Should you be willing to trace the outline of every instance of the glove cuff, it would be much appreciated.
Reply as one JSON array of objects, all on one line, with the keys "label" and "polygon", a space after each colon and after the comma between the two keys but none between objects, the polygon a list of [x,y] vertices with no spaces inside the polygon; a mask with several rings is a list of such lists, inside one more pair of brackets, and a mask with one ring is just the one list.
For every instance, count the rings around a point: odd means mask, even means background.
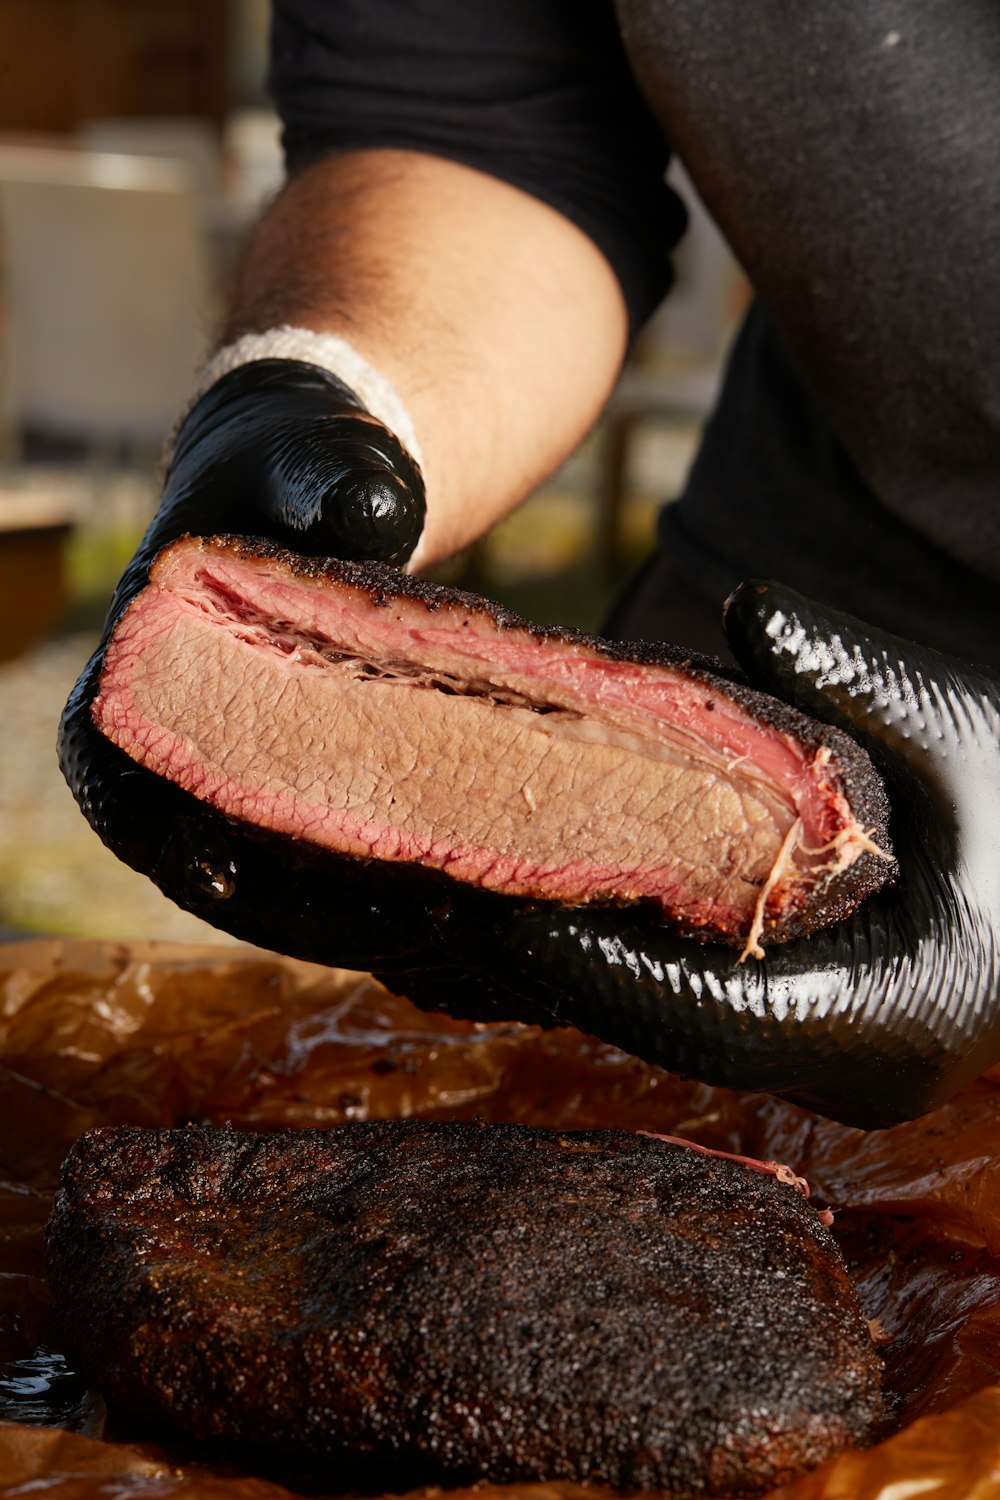
[{"label": "glove cuff", "polygon": [[164,470],[169,468],[176,436],[186,416],[205,393],[221,378],[243,365],[269,359],[289,359],[311,364],[327,371],[349,388],[363,407],[393,434],[419,469],[423,466],[422,453],[409,412],[392,383],[374,367],[346,340],[339,336],[288,325],[262,332],[246,334],[219,350],[201,369],[186,406],[179,416],[168,444],[164,460]]}]

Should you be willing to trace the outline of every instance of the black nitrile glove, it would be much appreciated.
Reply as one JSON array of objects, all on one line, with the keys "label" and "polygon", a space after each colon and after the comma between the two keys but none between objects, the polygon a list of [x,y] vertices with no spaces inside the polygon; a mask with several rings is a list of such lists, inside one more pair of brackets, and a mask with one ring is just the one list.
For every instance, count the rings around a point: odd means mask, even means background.
[{"label": "black nitrile glove", "polygon": [[[559,907],[462,887],[415,899],[404,868],[363,861],[331,868],[323,851],[293,839],[278,861],[267,841],[137,765],[99,735],[90,717],[100,650],[66,706],[60,740],[63,769],[89,821],[118,855],[153,877],[176,901],[239,936],[305,957],[373,971],[420,1003],[458,1015],[573,1025],[650,1061],[712,1083],[777,1093],[840,1120],[870,1128],[890,1125],[935,1107],[1000,1057],[1000,688],[982,673],[828,611],[774,585],[746,585],[730,601],[726,628],[734,650],[754,684],[856,734],[883,770],[893,808],[893,841],[901,872],[897,885],[869,899],[849,922],[740,964],[731,949],[679,939],[638,911]],[[158,548],[185,531],[267,535],[298,551],[328,552],[327,507],[313,503],[335,484],[318,481],[320,433],[344,423],[355,436],[368,426],[378,436],[376,471],[397,473],[413,503],[390,486],[388,531],[416,539],[422,510],[418,487],[388,448],[385,429],[338,406],[340,388],[314,368],[274,361],[233,373],[204,397],[184,424],[161,509],[115,597],[113,619],[143,583]],[[362,506],[364,538],[380,532],[381,506]],[[344,480],[343,449],[334,441],[329,470]]]},{"label": "black nitrile glove", "polygon": [[[315,365],[284,358],[250,362],[221,377],[196,403],[179,426],[159,508],[114,593],[99,646],[82,673],[66,705],[58,733],[62,771],[88,821],[119,854],[141,870],[155,854],[147,845],[156,832],[155,818],[146,815],[158,795],[99,734],[90,718],[106,643],[113,625],[147,582],[150,565],[163,546],[185,534],[265,538],[298,553],[354,559],[374,559],[404,565],[419,540],[425,515],[424,488],[419,469],[392,433],[365,410],[345,384]],[[220,878],[194,834],[182,857],[191,880],[214,892]],[[122,830],[134,827],[139,844],[131,857],[121,849]],[[182,811],[171,815],[178,829],[186,826]]]},{"label": "black nitrile glove", "polygon": [[392,987],[457,1014],[574,1025],[651,1062],[716,1085],[773,1092],[843,1122],[872,1128],[888,1126],[933,1109],[1000,1057],[1000,687],[979,671],[815,605],[776,584],[747,584],[729,600],[725,626],[732,649],[753,683],[817,718],[843,727],[865,745],[885,777],[893,810],[892,837],[901,872],[897,884],[870,898],[850,920],[806,940],[767,949],[765,959],[737,962],[731,948],[687,942],[627,911],[535,907],[498,930],[492,947],[477,933],[464,971],[458,962],[446,990],[440,977],[390,975]]},{"label": "black nitrile glove", "polygon": [[160,507],[117,591],[110,613],[114,619],[145,582],[149,564],[162,547],[183,534],[264,537],[298,553],[352,559],[375,559],[403,566],[415,549],[425,520],[424,489],[420,471],[392,433],[366,411],[346,385],[318,366],[275,357],[245,364],[217,380],[186,415],[177,433]]}]

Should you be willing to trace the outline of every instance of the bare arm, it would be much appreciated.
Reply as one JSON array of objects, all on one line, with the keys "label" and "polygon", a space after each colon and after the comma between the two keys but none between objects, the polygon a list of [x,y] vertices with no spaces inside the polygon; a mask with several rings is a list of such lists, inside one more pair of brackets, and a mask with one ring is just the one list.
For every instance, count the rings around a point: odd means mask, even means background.
[{"label": "bare arm", "polygon": [[601,253],[584,233],[548,205],[497,179],[447,160],[408,151],[381,149],[346,152],[320,161],[292,181],[263,218],[234,279],[225,338],[289,323],[342,336],[394,384],[410,412],[424,455],[429,515],[415,565],[431,564],[468,544],[518,503],[573,450],[597,417],[617,377],[627,341],[627,314],[618,281]]}]

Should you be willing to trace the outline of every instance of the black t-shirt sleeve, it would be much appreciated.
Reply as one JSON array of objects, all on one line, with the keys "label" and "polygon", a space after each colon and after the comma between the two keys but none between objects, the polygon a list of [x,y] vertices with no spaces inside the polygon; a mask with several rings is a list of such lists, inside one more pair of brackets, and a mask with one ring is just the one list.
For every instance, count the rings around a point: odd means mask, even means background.
[{"label": "black t-shirt sleeve", "polygon": [[500,5],[476,6],[461,0],[274,0],[269,86],[285,126],[285,151],[290,176],[332,151],[375,146],[412,149],[452,159],[513,184],[554,207],[582,229],[600,249],[620,280],[634,331],[656,307],[671,283],[670,252],[685,227],[684,208],[663,182],[670,149],[640,95],[626,59],[610,0],[506,0]]}]

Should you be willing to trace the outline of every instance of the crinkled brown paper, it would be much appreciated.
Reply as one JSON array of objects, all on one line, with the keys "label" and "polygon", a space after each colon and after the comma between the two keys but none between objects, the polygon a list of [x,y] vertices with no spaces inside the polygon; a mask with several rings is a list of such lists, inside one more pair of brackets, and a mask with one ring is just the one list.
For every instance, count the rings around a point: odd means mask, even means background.
[{"label": "crinkled brown paper", "polygon": [[[836,1209],[835,1230],[884,1353],[890,1417],[882,1443],[865,1453],[852,1451],[774,1494],[773,1500],[983,1500],[1000,1494],[1000,1072],[995,1069],[936,1114],[889,1131],[864,1134],[767,1098],[684,1082],[573,1032],[459,1022],[417,1011],[365,977],[284,960],[249,949],[45,941],[0,946],[0,1387],[16,1388],[23,1361],[45,1346],[47,1306],[42,1233],[60,1160],[79,1133],[96,1124],[129,1123],[163,1127],[194,1120],[260,1130],[401,1115],[517,1121],[561,1129],[610,1126],[685,1135],[711,1147],[789,1163],[812,1184],[813,1201]],[[238,1454],[209,1456],[188,1440],[130,1424],[89,1397],[72,1432],[14,1422],[0,1424],[0,1493],[63,1500],[173,1496],[226,1500],[278,1500],[296,1493],[337,1495],[336,1473],[297,1479],[276,1459],[274,1472],[251,1471]],[[594,1488],[550,1483],[451,1492],[449,1496],[524,1497],[541,1500],[600,1495]]]}]

